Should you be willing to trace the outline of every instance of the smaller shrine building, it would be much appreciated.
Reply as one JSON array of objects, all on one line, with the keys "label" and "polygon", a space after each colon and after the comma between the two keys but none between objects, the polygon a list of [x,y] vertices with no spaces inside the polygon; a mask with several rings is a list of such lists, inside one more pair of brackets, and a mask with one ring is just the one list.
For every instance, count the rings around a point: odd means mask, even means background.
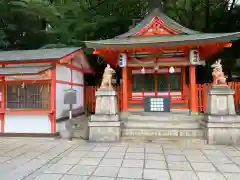
[{"label": "smaller shrine building", "polygon": [[231,47],[231,42],[240,39],[240,32],[230,33],[203,33],[186,28],[167,16],[157,7],[138,24],[127,32],[111,39],[91,41],[86,41],[87,47],[95,49],[94,53],[105,58],[110,65],[114,67],[120,66],[122,69],[122,92],[123,112],[132,111],[169,112],[182,112],[199,113],[196,79],[196,66],[201,66],[205,65],[205,60],[227,47]]},{"label": "smaller shrine building", "polygon": [[59,131],[59,128],[57,124],[58,120],[69,116],[68,115],[69,105],[64,104],[64,92],[71,88],[75,90],[77,94],[77,98],[76,102],[73,106],[74,113],[79,113],[84,112],[84,74],[93,72],[81,48],[76,47],[72,48],[65,48],[43,49],[32,50],[10,51],[1,51],[0,54],[0,102],[0,126],[1,134],[32,134],[39,135],[48,134],[53,134]]}]

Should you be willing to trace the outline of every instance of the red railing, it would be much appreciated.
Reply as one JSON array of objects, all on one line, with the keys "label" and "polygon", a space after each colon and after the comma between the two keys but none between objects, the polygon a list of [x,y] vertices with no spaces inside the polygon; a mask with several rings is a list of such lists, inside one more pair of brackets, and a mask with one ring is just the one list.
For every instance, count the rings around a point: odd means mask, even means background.
[{"label": "red railing", "polygon": [[[95,112],[95,108],[96,100],[95,94],[96,90],[100,87],[98,86],[86,86],[85,89],[85,105],[89,106],[88,107],[90,112]],[[122,88],[119,86],[113,88],[117,91],[117,96],[119,108],[119,111],[123,110],[122,109]]]},{"label": "red railing", "polygon": [[[198,105],[198,108],[199,112],[206,112],[207,96],[207,89],[213,84],[209,83],[204,83],[206,84],[197,84]],[[90,108],[88,109],[92,112],[95,112],[95,106],[96,100],[95,93],[98,88],[97,86],[86,86],[85,89],[85,104]],[[234,100],[235,102],[235,107],[237,108],[240,101],[240,82],[231,82],[227,84],[234,90],[235,90]],[[118,98],[119,110],[120,112],[122,109],[122,88],[119,86],[115,87],[115,88],[118,94]],[[173,100],[171,98],[171,104],[175,103],[176,100],[176,103],[181,102],[186,102],[186,106],[188,106],[189,102],[189,98],[187,97],[181,98],[183,99]],[[132,97],[129,97],[129,101],[133,101]],[[187,107],[183,107],[186,108],[188,108]]]}]

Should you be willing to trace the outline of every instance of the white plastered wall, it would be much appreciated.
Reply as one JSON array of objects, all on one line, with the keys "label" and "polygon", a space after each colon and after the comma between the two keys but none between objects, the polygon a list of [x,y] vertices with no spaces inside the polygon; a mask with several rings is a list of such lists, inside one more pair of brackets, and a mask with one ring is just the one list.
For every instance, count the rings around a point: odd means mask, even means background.
[{"label": "white plastered wall", "polygon": [[[68,84],[57,83],[56,86],[56,119],[68,116],[69,105],[65,104],[64,103],[64,91],[72,87]],[[77,104],[74,104],[73,107],[73,114],[76,110],[78,112],[82,110],[83,110],[84,100],[84,86],[74,86],[73,84],[72,88],[77,91]],[[67,82],[71,82],[71,71],[69,68],[59,65],[57,65],[56,70],[56,79],[59,80]],[[72,71],[72,79],[73,83],[82,84],[83,84],[83,74],[80,72],[73,70]],[[62,127],[62,123],[57,123],[57,132],[64,128]]]},{"label": "white plastered wall", "polygon": [[27,114],[5,114],[4,131],[4,132],[9,133],[51,133],[51,124],[49,118],[47,114],[42,115],[38,114],[30,115],[26,113]]}]

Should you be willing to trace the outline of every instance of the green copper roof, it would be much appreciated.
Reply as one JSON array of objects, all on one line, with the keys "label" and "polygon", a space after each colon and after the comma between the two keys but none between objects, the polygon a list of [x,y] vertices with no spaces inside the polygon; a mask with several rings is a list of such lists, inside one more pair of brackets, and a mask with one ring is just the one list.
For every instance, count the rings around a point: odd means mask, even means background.
[{"label": "green copper roof", "polygon": [[88,48],[121,48],[142,47],[163,46],[169,46],[191,44],[200,44],[208,42],[227,42],[236,40],[240,38],[240,32],[236,32],[234,33],[201,33],[185,35],[186,34],[175,35],[153,36],[144,36],[124,38],[116,38],[104,40],[94,41],[87,41],[85,42]]},{"label": "green copper roof", "polygon": [[173,29],[179,31],[181,35],[182,34],[194,34],[199,33],[199,32],[189,29],[181,25],[169,17],[167,16],[163,13],[161,11],[159,8],[156,8],[148,15],[138,24],[133,28],[131,29],[127,32],[116,37],[117,38],[124,38],[133,36],[137,33],[144,27],[149,24],[154,17],[158,17],[167,25]]}]

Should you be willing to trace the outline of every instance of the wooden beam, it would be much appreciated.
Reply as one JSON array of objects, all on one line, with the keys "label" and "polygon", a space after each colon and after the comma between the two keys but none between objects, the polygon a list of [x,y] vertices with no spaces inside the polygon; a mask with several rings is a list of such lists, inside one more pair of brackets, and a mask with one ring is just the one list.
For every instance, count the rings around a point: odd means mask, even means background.
[{"label": "wooden beam", "polygon": [[122,81],[123,95],[122,93],[123,99],[123,112],[127,112],[128,110],[128,83],[127,70],[127,66],[123,68],[122,69]]},{"label": "wooden beam", "polygon": [[196,113],[198,112],[197,107],[197,92],[196,77],[196,70],[195,66],[191,65],[189,68],[190,85],[190,107],[191,113],[195,114]]}]

